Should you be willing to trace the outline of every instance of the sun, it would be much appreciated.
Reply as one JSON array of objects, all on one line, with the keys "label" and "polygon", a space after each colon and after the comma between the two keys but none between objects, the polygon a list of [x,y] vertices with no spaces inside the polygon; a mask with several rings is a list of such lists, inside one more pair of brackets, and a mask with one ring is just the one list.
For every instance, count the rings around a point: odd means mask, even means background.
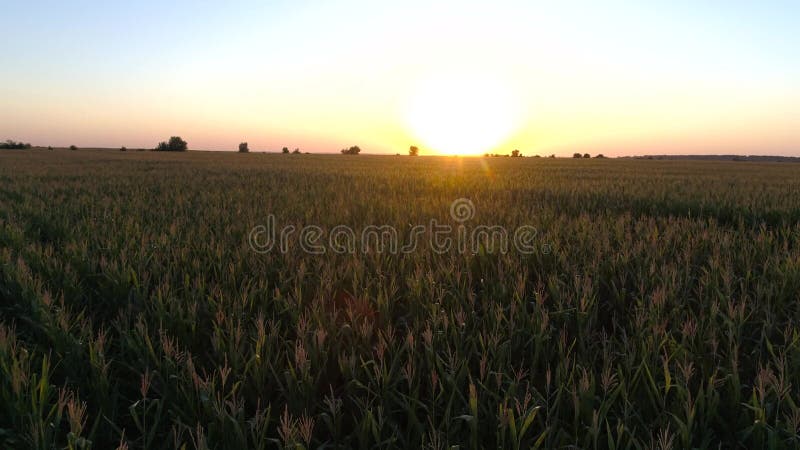
[{"label": "sun", "polygon": [[514,132],[518,119],[518,114],[510,84],[500,78],[484,74],[458,72],[456,73],[442,73],[428,77],[420,81],[409,98],[405,113],[405,120],[413,137],[419,140],[422,146],[436,153],[452,155],[477,155],[492,151]]}]

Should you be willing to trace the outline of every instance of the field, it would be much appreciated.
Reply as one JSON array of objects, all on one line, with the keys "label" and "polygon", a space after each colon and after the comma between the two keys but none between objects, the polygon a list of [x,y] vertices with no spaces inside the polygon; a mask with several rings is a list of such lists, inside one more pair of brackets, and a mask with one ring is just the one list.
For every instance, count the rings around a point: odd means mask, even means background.
[{"label": "field", "polygon": [[[258,449],[267,448],[579,448],[592,449],[703,448],[800,449],[800,166],[791,163],[316,155],[21,150],[0,152],[0,448]],[[507,230],[534,229],[527,251],[501,251],[489,242],[474,249],[420,245],[408,253],[370,246],[353,251],[312,253],[292,234],[283,248],[254,247],[253,233],[271,217],[279,227],[316,225],[327,234],[339,224],[354,230],[389,224],[406,237],[415,225],[498,226]],[[459,199],[475,213],[455,221],[451,205]]]}]

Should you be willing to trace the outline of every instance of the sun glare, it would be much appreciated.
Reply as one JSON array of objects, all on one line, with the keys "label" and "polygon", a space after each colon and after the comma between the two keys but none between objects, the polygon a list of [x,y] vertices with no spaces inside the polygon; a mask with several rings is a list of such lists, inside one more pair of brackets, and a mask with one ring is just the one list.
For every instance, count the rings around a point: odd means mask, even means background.
[{"label": "sun glare", "polygon": [[421,146],[431,152],[452,155],[475,155],[493,151],[503,140],[507,139],[517,126],[518,115],[509,85],[496,76],[459,73],[434,75],[422,80],[410,96],[405,115],[405,119],[412,135],[419,140]]}]

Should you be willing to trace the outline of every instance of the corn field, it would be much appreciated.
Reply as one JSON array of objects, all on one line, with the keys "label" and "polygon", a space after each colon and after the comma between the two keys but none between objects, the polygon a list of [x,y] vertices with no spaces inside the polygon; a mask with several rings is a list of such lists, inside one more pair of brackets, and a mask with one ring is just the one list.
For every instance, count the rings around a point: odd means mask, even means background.
[{"label": "corn field", "polygon": [[[0,152],[0,449],[296,449],[333,448],[528,449],[798,449],[800,443],[800,170],[793,164],[736,162],[308,155],[25,150]],[[438,252],[425,246],[403,254],[374,251],[310,253],[291,240],[284,251],[256,252],[247,240],[252,229],[272,214],[282,226],[353,227],[387,224],[406,234],[416,224],[450,223],[449,207],[455,199],[469,199],[476,208],[469,224],[536,227],[537,252]]]}]

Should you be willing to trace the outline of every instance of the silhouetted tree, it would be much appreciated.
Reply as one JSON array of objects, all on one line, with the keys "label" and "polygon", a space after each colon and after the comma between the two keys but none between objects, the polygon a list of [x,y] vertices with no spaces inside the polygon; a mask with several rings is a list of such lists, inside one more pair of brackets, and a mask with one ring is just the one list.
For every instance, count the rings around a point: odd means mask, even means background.
[{"label": "silhouetted tree", "polygon": [[360,153],[361,149],[357,146],[351,146],[350,148],[346,149],[342,149],[340,152],[343,154],[353,155],[357,155]]},{"label": "silhouetted tree", "polygon": [[293,152],[291,153],[296,154],[301,154],[301,152],[299,148],[295,148]]},{"label": "silhouetted tree", "polygon": [[48,150],[52,151],[53,149],[53,147],[52,146],[48,146]]},{"label": "silhouetted tree", "polygon": [[589,153],[585,153],[583,156],[583,158],[591,158],[591,155]]},{"label": "silhouetted tree", "polygon": [[596,154],[595,158],[605,158],[605,157],[602,153],[597,155]]},{"label": "silhouetted tree", "polygon": [[78,148],[78,147],[74,145],[70,145],[69,148],[71,150],[77,150]]},{"label": "silhouetted tree", "polygon": [[516,150],[513,150],[511,156],[514,157],[521,157],[522,155],[518,149],[514,149]]},{"label": "silhouetted tree", "polygon": [[417,146],[410,146],[409,151],[409,155],[412,156],[418,156],[419,152],[419,150]]},{"label": "silhouetted tree", "polygon": [[178,136],[172,136],[168,142],[160,142],[155,149],[157,151],[163,151],[180,152],[187,151],[188,147],[188,143],[182,139]]},{"label": "silhouetted tree", "polygon": [[285,154],[289,154],[290,152],[288,148],[289,147],[283,147],[282,149],[282,153]]},{"label": "silhouetted tree", "polygon": [[178,136],[174,136],[170,138],[168,145],[171,151],[187,151],[188,147],[188,143],[184,140]]},{"label": "silhouetted tree", "polygon": [[127,148],[125,146],[121,146],[119,150],[123,152],[127,151]]},{"label": "silhouetted tree", "polygon": [[579,153],[574,153],[573,156],[573,158],[582,158],[582,155]]},{"label": "silhouetted tree", "polygon": [[11,140],[7,140],[0,144],[0,149],[27,149],[31,148],[31,144],[29,143],[18,142]]},{"label": "silhouetted tree", "polygon": [[238,151],[241,153],[248,153],[249,151],[248,143],[247,142],[243,142],[239,144]]}]

